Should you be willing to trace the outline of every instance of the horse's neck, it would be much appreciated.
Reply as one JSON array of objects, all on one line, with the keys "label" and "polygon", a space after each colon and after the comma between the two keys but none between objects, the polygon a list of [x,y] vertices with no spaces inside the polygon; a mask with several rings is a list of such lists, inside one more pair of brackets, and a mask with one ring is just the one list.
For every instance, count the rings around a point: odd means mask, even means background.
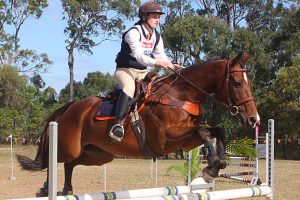
[{"label": "horse's neck", "polygon": [[224,72],[225,70],[223,62],[219,61],[213,61],[206,63],[192,66],[184,70],[181,75],[197,86],[197,87],[193,86],[184,79],[174,74],[173,75],[162,80],[155,85],[155,89],[157,98],[174,98],[180,100],[185,100],[195,102],[200,102],[209,94],[215,93],[218,85],[224,76]]},{"label": "horse's neck", "polygon": [[191,80],[198,85],[201,89],[210,94],[215,93],[218,86],[221,83],[225,76],[225,70],[226,64],[224,60],[219,60],[215,61],[211,61],[203,64],[194,65],[185,75],[187,77],[191,77]]}]

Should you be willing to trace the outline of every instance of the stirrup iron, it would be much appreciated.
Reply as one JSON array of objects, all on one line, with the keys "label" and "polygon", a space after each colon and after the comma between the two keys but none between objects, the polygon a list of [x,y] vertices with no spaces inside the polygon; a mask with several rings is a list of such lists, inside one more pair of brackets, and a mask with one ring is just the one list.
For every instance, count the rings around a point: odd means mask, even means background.
[{"label": "stirrup iron", "polygon": [[[115,124],[110,130],[109,135],[111,137],[119,142],[121,142],[124,137],[124,135],[125,135],[123,126],[119,124]],[[114,135],[113,130],[117,127],[118,127],[122,129],[123,135],[122,137],[117,137],[119,136]]]}]

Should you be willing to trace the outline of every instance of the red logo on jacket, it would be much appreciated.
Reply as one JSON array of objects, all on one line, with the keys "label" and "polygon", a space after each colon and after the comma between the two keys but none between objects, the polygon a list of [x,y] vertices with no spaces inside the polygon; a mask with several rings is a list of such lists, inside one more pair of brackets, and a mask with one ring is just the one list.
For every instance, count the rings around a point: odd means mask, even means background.
[{"label": "red logo on jacket", "polygon": [[153,46],[153,42],[142,42],[142,47],[145,48],[152,48]]}]

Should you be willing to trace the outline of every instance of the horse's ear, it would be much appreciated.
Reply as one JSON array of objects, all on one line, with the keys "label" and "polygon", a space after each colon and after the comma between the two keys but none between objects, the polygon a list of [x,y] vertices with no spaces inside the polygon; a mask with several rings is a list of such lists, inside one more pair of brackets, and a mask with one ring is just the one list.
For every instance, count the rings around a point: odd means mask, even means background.
[{"label": "horse's ear", "polygon": [[252,55],[246,54],[245,54],[242,52],[241,52],[233,59],[232,60],[232,66],[233,66],[238,63],[240,63],[244,65],[247,63],[251,56]]},{"label": "horse's ear", "polygon": [[247,54],[243,55],[243,56],[240,62],[245,65],[246,64],[247,64],[251,56],[250,54]]},{"label": "horse's ear", "polygon": [[243,57],[243,52],[240,52],[236,57],[232,59],[232,66],[233,66],[238,63],[240,62]]}]

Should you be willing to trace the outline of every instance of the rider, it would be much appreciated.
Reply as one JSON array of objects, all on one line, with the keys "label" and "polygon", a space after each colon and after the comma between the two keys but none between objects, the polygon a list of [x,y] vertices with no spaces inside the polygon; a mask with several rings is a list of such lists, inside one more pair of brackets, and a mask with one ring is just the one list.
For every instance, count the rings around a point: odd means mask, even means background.
[{"label": "rider", "polygon": [[149,1],[142,4],[139,8],[139,17],[140,19],[136,24],[123,34],[122,38],[121,49],[116,58],[116,69],[114,76],[117,82],[118,86],[122,90],[117,103],[115,124],[111,129],[109,135],[118,141],[121,141],[124,135],[124,130],[122,122],[129,108],[129,101],[133,98],[135,90],[135,81],[140,81],[147,75],[147,66],[154,67],[160,67],[164,69],[178,69],[182,67],[176,64],[172,64],[168,59],[164,51],[163,41],[156,29],[159,25],[160,19],[160,15],[164,14],[161,7],[157,2]]}]

